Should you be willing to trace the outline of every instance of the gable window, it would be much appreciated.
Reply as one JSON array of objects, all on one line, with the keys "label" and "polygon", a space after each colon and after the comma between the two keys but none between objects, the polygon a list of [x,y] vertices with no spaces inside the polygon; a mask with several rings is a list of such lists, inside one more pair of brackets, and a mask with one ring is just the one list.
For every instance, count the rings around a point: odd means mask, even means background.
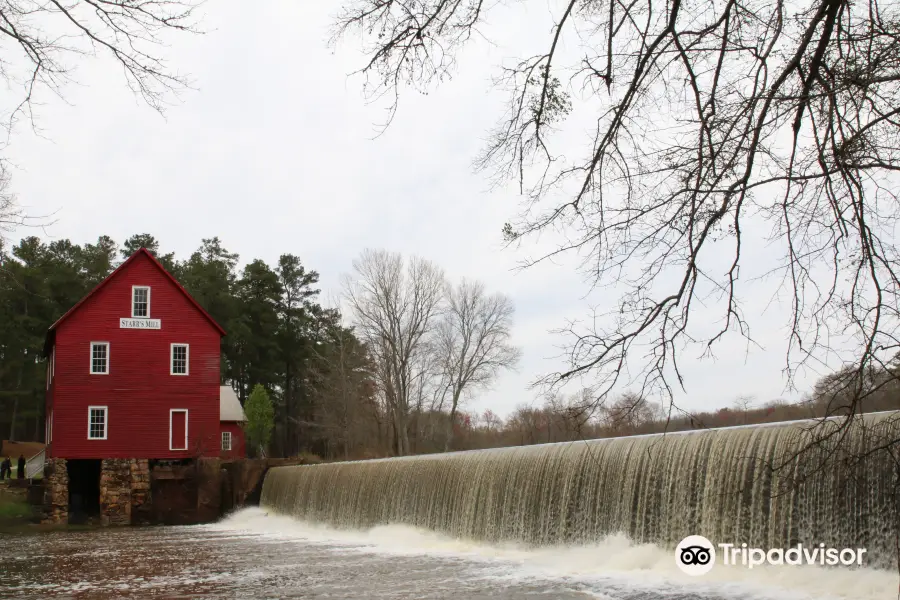
[{"label": "gable window", "polygon": [[88,440],[107,440],[108,407],[104,406],[89,406],[88,409]]},{"label": "gable window", "polygon": [[146,286],[132,286],[132,318],[150,318],[150,287]]},{"label": "gable window", "polygon": [[189,375],[189,344],[171,344],[170,365],[170,375]]},{"label": "gable window", "polygon": [[109,342],[91,342],[91,351],[90,374],[109,374]]},{"label": "gable window", "polygon": [[230,431],[223,431],[222,433],[221,446],[222,451],[230,451],[232,448],[232,435]]}]

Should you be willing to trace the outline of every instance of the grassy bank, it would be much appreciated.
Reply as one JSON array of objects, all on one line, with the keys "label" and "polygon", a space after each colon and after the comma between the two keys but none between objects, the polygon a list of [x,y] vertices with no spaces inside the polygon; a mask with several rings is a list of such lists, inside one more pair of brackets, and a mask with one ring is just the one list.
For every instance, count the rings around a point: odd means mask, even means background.
[{"label": "grassy bank", "polygon": [[0,484],[0,531],[6,532],[33,527],[36,514],[33,507],[26,502],[26,489],[10,488],[4,484]]},{"label": "grassy bank", "polygon": [[20,501],[16,499],[5,499],[0,496],[0,521],[11,520],[25,520],[33,517],[34,514],[31,506],[27,504],[24,500]]},{"label": "grassy bank", "polygon": [[4,483],[0,483],[0,534],[29,534],[38,532],[64,530],[69,531],[89,530],[98,528],[98,524],[71,525],[67,524],[38,524],[38,510],[27,502],[27,490],[23,488],[10,488]]}]

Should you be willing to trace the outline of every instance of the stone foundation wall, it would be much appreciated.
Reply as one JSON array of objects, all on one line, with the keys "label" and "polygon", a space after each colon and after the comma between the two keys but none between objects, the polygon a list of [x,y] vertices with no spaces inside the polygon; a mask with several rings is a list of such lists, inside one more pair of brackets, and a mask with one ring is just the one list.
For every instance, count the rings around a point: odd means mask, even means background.
[{"label": "stone foundation wall", "polygon": [[44,470],[44,508],[41,522],[48,524],[68,524],[69,493],[67,468],[65,459],[51,458],[46,462]]},{"label": "stone foundation wall", "polygon": [[151,485],[149,463],[148,459],[133,459],[130,464],[131,476],[131,515],[133,524],[149,523],[152,519],[152,502]]},{"label": "stone foundation wall", "polygon": [[101,464],[100,485],[100,509],[102,525],[126,525],[131,524],[132,496],[132,465],[133,459],[104,459]]},{"label": "stone foundation wall", "polygon": [[[217,459],[200,459],[189,465],[177,466],[156,466],[151,470],[148,459],[103,459],[101,463],[99,488],[100,520],[103,526],[156,523],[183,524],[211,522],[234,509],[258,503],[262,481],[269,467],[285,464],[302,464],[303,461],[274,459],[221,461]],[[41,522],[48,524],[67,524],[69,519],[69,482],[66,459],[52,458],[47,461],[42,482],[44,486]]]}]

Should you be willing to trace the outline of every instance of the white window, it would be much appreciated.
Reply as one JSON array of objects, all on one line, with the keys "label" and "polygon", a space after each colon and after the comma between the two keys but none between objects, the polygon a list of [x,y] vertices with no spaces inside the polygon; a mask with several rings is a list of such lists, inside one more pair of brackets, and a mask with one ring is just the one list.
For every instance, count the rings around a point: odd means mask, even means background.
[{"label": "white window", "polygon": [[88,440],[107,440],[108,412],[108,407],[104,406],[88,406]]},{"label": "white window", "polygon": [[170,357],[170,375],[189,375],[189,344],[171,344]]},{"label": "white window", "polygon": [[146,286],[132,286],[132,318],[150,318],[150,287]]},{"label": "white window", "polygon": [[109,342],[91,342],[90,374],[109,374]]},{"label": "white window", "polygon": [[227,431],[222,431],[221,447],[222,451],[230,451],[232,448],[232,437],[231,432]]}]

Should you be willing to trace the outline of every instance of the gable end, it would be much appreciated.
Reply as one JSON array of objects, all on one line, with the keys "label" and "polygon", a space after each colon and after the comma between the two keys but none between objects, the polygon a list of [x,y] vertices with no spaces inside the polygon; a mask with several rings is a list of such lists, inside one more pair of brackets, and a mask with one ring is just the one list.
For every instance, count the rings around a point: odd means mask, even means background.
[{"label": "gable end", "polygon": [[95,295],[111,281],[120,274],[125,267],[141,256],[148,258],[152,264],[162,272],[165,276],[218,332],[222,336],[226,335],[225,331],[209,314],[165,268],[146,248],[140,248],[121,264],[116,269],[51,325],[46,336],[43,352],[44,358],[48,357],[54,342],[56,329],[82,307],[87,300]]}]

